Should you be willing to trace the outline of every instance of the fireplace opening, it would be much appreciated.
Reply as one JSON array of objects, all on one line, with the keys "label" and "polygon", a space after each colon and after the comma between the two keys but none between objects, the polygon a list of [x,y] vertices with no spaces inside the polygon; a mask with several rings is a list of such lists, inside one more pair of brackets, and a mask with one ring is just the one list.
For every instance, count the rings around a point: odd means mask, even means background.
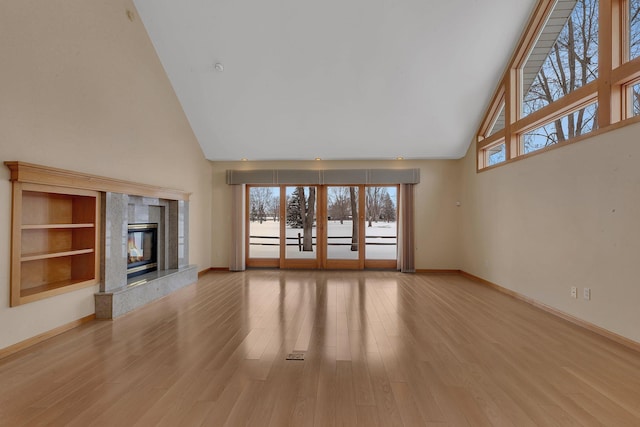
[{"label": "fireplace opening", "polygon": [[127,279],[140,275],[157,270],[157,223],[146,223],[144,224],[129,224],[128,229]]}]

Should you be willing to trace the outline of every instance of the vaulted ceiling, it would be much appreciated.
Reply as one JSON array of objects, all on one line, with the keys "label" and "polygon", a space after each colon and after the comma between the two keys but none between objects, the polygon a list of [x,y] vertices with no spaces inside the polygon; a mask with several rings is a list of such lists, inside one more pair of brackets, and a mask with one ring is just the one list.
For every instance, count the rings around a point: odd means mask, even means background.
[{"label": "vaulted ceiling", "polygon": [[206,157],[211,160],[286,160],[333,159],[456,158],[464,156],[486,107],[536,1],[530,0],[282,0],[275,2],[252,0],[134,0],[138,11]]}]

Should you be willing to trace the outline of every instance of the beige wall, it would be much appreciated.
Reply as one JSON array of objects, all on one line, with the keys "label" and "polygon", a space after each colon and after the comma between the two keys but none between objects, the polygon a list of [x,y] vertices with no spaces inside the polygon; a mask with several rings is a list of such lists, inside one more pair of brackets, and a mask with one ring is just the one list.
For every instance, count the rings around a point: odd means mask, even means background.
[{"label": "beige wall", "polygon": [[[475,146],[471,148],[462,165],[462,212],[461,269],[604,328],[640,342],[640,288],[637,269],[640,258],[640,146],[638,139],[640,124],[635,124],[492,170],[475,174]],[[592,289],[592,301],[586,301],[581,297],[584,286]],[[570,297],[570,286],[579,287],[578,300]]]},{"label": "beige wall", "polygon": [[[2,0],[0,22],[0,161],[17,160],[149,184],[174,188],[192,192],[190,211],[190,260],[202,269],[210,267],[211,205],[210,187],[211,169],[202,153],[137,14],[133,22],[127,18],[126,9],[135,10],[131,1],[119,0]],[[93,294],[97,288],[89,288],[9,309],[9,299],[11,188],[8,169],[0,165],[0,325],[0,349],[93,313]],[[128,153],[136,158],[123,158]]]},{"label": "beige wall", "polygon": [[458,269],[458,221],[460,210],[456,205],[459,195],[459,160],[432,160],[406,161],[358,161],[238,162],[212,162],[213,176],[212,202],[213,206],[213,230],[212,265],[216,267],[228,267],[231,220],[229,187],[225,183],[225,170],[230,169],[357,169],[380,168],[420,168],[421,181],[416,187],[415,199],[418,216],[416,222],[416,268],[421,269]]}]

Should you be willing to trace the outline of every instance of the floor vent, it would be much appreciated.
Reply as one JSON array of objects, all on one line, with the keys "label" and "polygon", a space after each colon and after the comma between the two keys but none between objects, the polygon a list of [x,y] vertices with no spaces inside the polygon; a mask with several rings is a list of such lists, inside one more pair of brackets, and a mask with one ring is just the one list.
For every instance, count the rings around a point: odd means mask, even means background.
[{"label": "floor vent", "polygon": [[287,355],[286,360],[304,360],[304,353],[291,353]]}]

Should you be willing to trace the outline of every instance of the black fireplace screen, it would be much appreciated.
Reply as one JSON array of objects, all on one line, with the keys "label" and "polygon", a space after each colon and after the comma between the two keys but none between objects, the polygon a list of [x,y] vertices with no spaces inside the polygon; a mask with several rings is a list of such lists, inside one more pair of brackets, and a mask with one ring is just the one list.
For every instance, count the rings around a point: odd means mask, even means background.
[{"label": "black fireplace screen", "polygon": [[157,224],[130,224],[128,228],[128,257],[127,276],[132,277],[152,271],[157,270]]}]

